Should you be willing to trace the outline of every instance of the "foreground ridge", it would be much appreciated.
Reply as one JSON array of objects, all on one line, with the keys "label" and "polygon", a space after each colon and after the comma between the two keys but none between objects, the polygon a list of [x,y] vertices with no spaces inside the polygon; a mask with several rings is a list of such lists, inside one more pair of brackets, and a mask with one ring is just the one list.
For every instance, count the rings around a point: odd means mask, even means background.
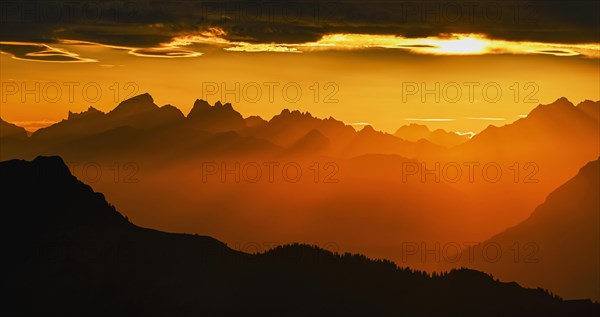
[{"label": "foreground ridge", "polygon": [[569,316],[596,316],[600,309],[600,305],[585,301],[565,301],[540,289],[525,289],[514,283],[502,283],[481,272],[463,269],[433,276],[400,268],[388,261],[372,261],[361,255],[337,254],[311,246],[299,244],[277,247],[263,254],[251,255],[235,251],[210,237],[160,232],[135,226],[108,204],[104,197],[76,179],[59,157],[38,157],[32,161],[13,160],[0,163],[5,221],[9,226],[3,231],[8,272],[4,292],[8,294],[6,310],[11,315],[141,315],[145,316],[176,315],[230,316],[309,315],[355,316],[373,315],[476,316],[524,315]]}]

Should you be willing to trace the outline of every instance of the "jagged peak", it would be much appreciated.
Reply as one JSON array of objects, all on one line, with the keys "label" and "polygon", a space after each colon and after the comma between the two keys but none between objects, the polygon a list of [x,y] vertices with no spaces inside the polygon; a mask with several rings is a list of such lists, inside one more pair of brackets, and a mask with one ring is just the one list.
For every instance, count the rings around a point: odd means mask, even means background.
[{"label": "jagged peak", "polygon": [[568,108],[573,108],[575,107],[573,103],[569,101],[566,97],[561,97],[559,98],[553,102],[548,104],[540,104],[534,108],[531,112],[542,110],[555,109],[560,107],[561,108],[565,108],[570,107]]},{"label": "jagged peak", "polygon": [[588,99],[586,99],[584,100],[578,104],[577,103],[577,107],[584,106],[589,104],[592,105],[596,105],[600,106],[600,100],[595,101]]},{"label": "jagged peak", "polygon": [[244,119],[245,122],[248,127],[253,127],[262,125],[268,122],[261,117],[257,115],[253,115],[245,118]]},{"label": "jagged peak", "polygon": [[212,107],[206,100],[200,99],[196,99],[192,108],[187,116],[188,118],[201,117],[206,113],[216,111],[219,113],[230,113],[238,116],[243,119],[241,115],[234,109],[231,103],[227,103],[223,104],[218,100]]},{"label": "jagged peak", "polygon": [[417,130],[421,132],[427,133],[431,133],[431,131],[427,125],[420,124],[416,123],[408,123],[410,124],[400,126],[395,132],[395,134],[401,133],[406,131],[410,131],[413,132]]},{"label": "jagged peak", "polygon": [[307,111],[306,112],[302,112],[299,110],[290,110],[286,108],[287,109],[283,109],[280,114],[275,116],[276,117],[302,117],[311,118],[315,118],[317,117],[313,117],[311,113]]},{"label": "jagged peak", "polygon": [[526,118],[538,118],[550,115],[556,115],[556,114],[560,115],[571,112],[577,112],[577,109],[573,103],[569,101],[566,97],[561,97],[551,103],[547,104],[540,104],[530,111]]},{"label": "jagged peak", "polygon": [[82,118],[82,117],[86,117],[92,115],[98,115],[103,114],[105,113],[97,109],[92,106],[91,106],[85,111],[81,111],[83,112],[76,113],[69,111],[68,110],[68,115],[67,120],[72,120]]},{"label": "jagged peak", "polygon": [[148,104],[152,104],[154,103],[154,99],[153,98],[148,92],[141,94],[130,98],[121,102],[121,104],[129,102],[143,103]]},{"label": "jagged peak", "polygon": [[73,177],[68,167],[64,161],[60,156],[38,156],[31,161],[19,160],[13,160],[19,162],[18,164],[25,166],[25,165],[29,165],[36,170],[40,172],[40,176],[49,176],[54,177],[58,176],[63,177]]},{"label": "jagged peak", "polygon": [[154,102],[153,97],[148,93],[144,93],[123,101],[116,107],[108,113],[120,113],[141,112],[149,110],[159,108]]},{"label": "jagged peak", "polygon": [[211,106],[206,100],[202,99],[196,99],[193,105],[193,108],[210,108]]},{"label": "jagged peak", "polygon": [[362,133],[372,133],[377,131],[370,125],[366,125],[359,131]]}]

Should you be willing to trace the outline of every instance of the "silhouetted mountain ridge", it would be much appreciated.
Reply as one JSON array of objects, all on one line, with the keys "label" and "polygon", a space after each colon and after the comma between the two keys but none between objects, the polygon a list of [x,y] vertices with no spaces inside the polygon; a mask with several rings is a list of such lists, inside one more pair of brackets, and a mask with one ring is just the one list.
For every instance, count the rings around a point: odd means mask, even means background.
[{"label": "silhouetted mountain ridge", "polygon": [[[28,145],[11,145],[3,153],[19,152],[21,148],[29,149],[39,147],[46,151],[32,151],[38,154],[64,154],[57,149],[70,148],[70,142],[114,129],[126,126],[145,130],[149,139],[158,133],[175,134],[177,139],[193,139],[198,131],[214,133],[234,131],[241,136],[262,139],[287,151],[314,129],[330,141],[328,145],[316,148],[313,154],[340,157],[351,157],[371,153],[394,154],[421,160],[438,159],[506,158],[513,160],[542,153],[541,157],[547,159],[552,157],[545,152],[554,149],[557,144],[565,146],[569,155],[587,155],[591,150],[586,139],[597,137],[598,117],[598,102],[585,101],[576,107],[564,97],[549,105],[540,105],[533,110],[528,117],[502,127],[491,126],[469,140],[464,136],[441,130],[430,131],[426,126],[412,125],[401,127],[395,135],[385,133],[367,128],[357,132],[349,125],[330,117],[326,119],[316,118],[309,113],[285,109],[268,121],[258,117],[245,118],[228,103],[217,102],[212,106],[205,100],[197,100],[186,118],[179,109],[170,105],[158,107],[150,95],[146,93],[123,101],[111,111],[105,114],[92,107],[80,114],[70,112],[67,119],[48,127],[40,129],[33,134]],[[155,146],[165,148],[182,143],[178,140],[170,140]]]},{"label": "silhouetted mountain ridge", "polygon": [[487,316],[516,315],[577,316],[595,316],[600,306],[585,302],[564,302],[541,290],[524,289],[513,283],[499,283],[486,274],[470,270],[455,270],[445,274],[431,276],[408,269],[400,269],[388,261],[373,261],[359,255],[337,254],[311,246],[299,245],[281,246],[259,255],[249,255],[232,250],[212,238],[190,235],[165,233],[138,227],[130,223],[105,201],[103,196],[77,180],[59,157],[39,157],[30,162],[15,160],[0,163],[5,221],[10,224],[2,233],[5,253],[4,262],[8,273],[3,284],[3,293],[7,294],[4,310],[10,315],[91,315],[104,316],[129,315],[152,316],[174,315],[233,316],[329,315],[337,316],[390,315],[454,316],[458,315]]},{"label": "silhouetted mountain ridge", "polygon": [[197,99],[187,117],[188,121],[193,122],[194,125],[198,125],[200,129],[211,132],[217,132],[236,131],[245,127],[246,124],[241,114],[234,110],[230,103],[222,104],[218,101],[212,107],[207,101],[203,100]]},{"label": "silhouetted mountain ridge", "polygon": [[[480,257],[476,257],[473,267],[487,271],[502,279],[518,280],[527,285],[541,286],[560,291],[560,295],[569,298],[584,298],[594,295],[593,300],[600,301],[600,286],[597,282],[600,278],[600,241],[598,237],[600,230],[600,199],[598,194],[600,190],[600,160],[595,160],[582,167],[576,176],[549,194],[545,202],[537,207],[527,220],[488,239],[478,249],[491,244],[497,245],[504,250],[512,250],[517,246],[520,251],[520,257],[516,262],[511,255],[502,258],[498,261],[489,262]],[[462,258],[467,258],[470,250],[465,250]],[[481,254],[477,251],[473,254]]]},{"label": "silhouetted mountain ridge", "polygon": [[449,132],[442,129],[437,129],[432,131],[425,125],[410,123],[412,124],[401,126],[393,135],[405,140],[414,142],[423,139],[427,140],[435,144],[449,148],[465,142],[469,140],[468,136],[458,134],[454,132]]},{"label": "silhouetted mountain ridge", "polygon": [[0,118],[0,138],[26,139],[27,137],[27,131],[23,128],[13,124],[5,121]]}]

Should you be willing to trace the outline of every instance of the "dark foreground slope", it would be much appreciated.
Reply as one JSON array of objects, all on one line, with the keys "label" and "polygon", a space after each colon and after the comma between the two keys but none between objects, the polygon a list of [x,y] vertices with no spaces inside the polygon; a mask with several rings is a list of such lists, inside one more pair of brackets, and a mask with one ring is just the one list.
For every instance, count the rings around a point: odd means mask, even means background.
[{"label": "dark foreground slope", "polygon": [[[528,219],[496,235],[479,245],[464,251],[461,258],[463,265],[487,272],[502,280],[516,280],[527,286],[540,286],[549,289],[566,298],[591,298],[596,301],[600,300],[600,160],[595,160],[585,165],[577,175],[551,193],[543,204],[537,207]],[[510,252],[517,247],[521,254],[509,254],[494,261],[485,260],[482,250],[490,245]]]},{"label": "dark foreground slope", "polygon": [[297,316],[344,315],[483,316],[598,316],[599,306],[586,301],[564,302],[541,290],[525,289],[514,283],[501,283],[480,272],[469,270],[456,270],[444,275],[431,277],[408,269],[400,269],[387,261],[373,261],[357,255],[337,255],[324,250],[303,245],[279,247],[261,255],[250,255],[237,252],[210,237],[165,233],[138,227],[130,223],[105,201],[104,197],[73,177],[59,157],[39,157],[31,162],[14,160],[0,163],[0,178],[2,183],[3,253],[4,266],[2,315],[42,315],[195,316],[234,315],[247,316],[290,315]]}]

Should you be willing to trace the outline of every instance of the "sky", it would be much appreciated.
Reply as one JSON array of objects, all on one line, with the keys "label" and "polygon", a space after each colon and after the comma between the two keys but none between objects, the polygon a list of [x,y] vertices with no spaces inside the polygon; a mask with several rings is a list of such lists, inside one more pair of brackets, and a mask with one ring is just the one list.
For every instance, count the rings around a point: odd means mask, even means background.
[{"label": "sky", "polygon": [[489,125],[505,125],[524,116],[537,105],[551,102],[564,96],[576,104],[586,99],[600,100],[600,44],[599,3],[590,1],[368,1],[176,1],[165,3],[157,1],[3,1],[0,33],[1,93],[0,114],[3,120],[15,123],[31,130],[66,118],[68,111],[81,112],[91,106],[107,112],[126,98],[146,92],[150,93],[158,105],[173,104],[187,114],[196,98],[230,103],[244,116],[257,115],[267,119],[287,108],[307,111],[318,117],[333,117],[358,127],[369,124],[377,129],[392,133],[403,124],[415,123],[461,132],[479,132]]}]

